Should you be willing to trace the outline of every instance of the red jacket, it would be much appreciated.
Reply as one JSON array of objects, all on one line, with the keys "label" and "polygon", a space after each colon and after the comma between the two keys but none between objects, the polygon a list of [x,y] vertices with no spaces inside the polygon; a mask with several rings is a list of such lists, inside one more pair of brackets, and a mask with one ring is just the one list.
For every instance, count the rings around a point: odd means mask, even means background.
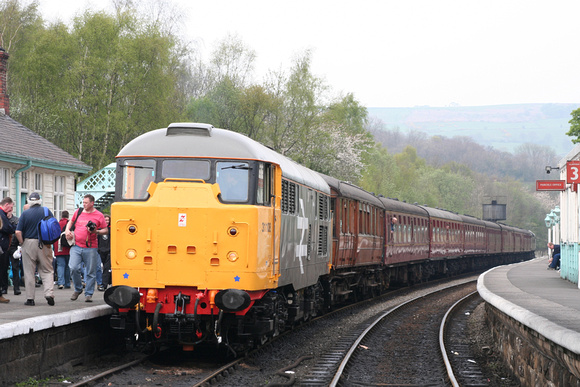
[{"label": "red jacket", "polygon": [[[56,256],[65,255],[70,255],[70,247],[62,247],[62,249],[60,249],[60,240],[56,240],[58,241],[53,244],[54,255]],[[59,224],[61,228],[61,230],[64,230],[69,220],[69,219],[65,218],[62,218],[59,222]]]}]

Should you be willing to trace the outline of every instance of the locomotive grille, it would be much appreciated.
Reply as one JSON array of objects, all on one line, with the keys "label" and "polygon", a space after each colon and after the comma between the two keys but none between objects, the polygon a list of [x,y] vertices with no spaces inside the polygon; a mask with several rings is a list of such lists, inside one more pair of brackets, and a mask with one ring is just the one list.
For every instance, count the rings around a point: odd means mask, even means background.
[{"label": "locomotive grille", "polygon": [[324,220],[328,217],[326,215],[328,211],[328,205],[326,196],[319,194],[318,199],[318,215],[320,220]]},{"label": "locomotive grille", "polygon": [[289,200],[288,211],[293,214],[296,213],[296,202],[297,188],[296,184],[290,182],[289,187]]},{"label": "locomotive grille", "polygon": [[320,256],[326,256],[328,253],[328,227],[326,226],[320,225],[319,228],[318,252],[319,257]]},{"label": "locomotive grille", "polygon": [[296,213],[296,191],[297,189],[296,184],[290,182],[285,179],[282,183],[282,200],[281,202],[282,212],[292,214]]},{"label": "locomotive grille", "polygon": [[283,214],[288,212],[288,181],[284,180],[282,182],[282,197],[281,204]]},{"label": "locomotive grille", "polygon": [[311,253],[312,233],[312,229],[311,225],[309,225],[308,230],[308,234],[307,251],[307,255],[309,258]]}]

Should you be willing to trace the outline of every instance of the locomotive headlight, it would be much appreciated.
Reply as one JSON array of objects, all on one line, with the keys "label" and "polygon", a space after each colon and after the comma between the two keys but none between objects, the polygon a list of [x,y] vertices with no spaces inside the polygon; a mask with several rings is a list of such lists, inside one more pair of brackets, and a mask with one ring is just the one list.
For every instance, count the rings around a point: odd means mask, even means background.
[{"label": "locomotive headlight", "polygon": [[107,304],[117,309],[120,308],[131,308],[138,303],[140,298],[140,294],[138,290],[134,288],[128,286],[122,285],[114,286],[109,288],[105,291],[104,298]]},{"label": "locomotive headlight", "polygon": [[135,234],[137,231],[137,229],[136,225],[132,224],[128,226],[127,229],[130,234]]},{"label": "locomotive headlight", "polygon": [[228,230],[228,234],[233,237],[238,235],[238,229],[235,227],[230,227]]},{"label": "locomotive headlight", "polygon": [[238,260],[239,256],[236,251],[232,251],[227,254],[227,258],[230,262],[234,262]]},{"label": "locomotive headlight", "polygon": [[222,310],[226,312],[235,312],[240,311],[246,309],[250,305],[251,301],[249,294],[242,290],[236,289],[226,289],[218,292],[215,297],[215,302],[218,307]]},{"label": "locomotive headlight", "polygon": [[125,254],[128,259],[132,259],[136,258],[137,254],[135,250],[134,249],[130,249],[126,251],[126,254]]}]

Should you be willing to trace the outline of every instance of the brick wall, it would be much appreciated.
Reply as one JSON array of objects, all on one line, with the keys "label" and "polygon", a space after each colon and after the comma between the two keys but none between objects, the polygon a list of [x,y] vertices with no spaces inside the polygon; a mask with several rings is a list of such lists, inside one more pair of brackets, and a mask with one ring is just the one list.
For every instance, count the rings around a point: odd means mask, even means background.
[{"label": "brick wall", "polygon": [[7,92],[7,63],[9,55],[5,51],[5,50],[0,47],[0,112],[2,112],[2,108],[5,115],[9,115],[9,98]]}]

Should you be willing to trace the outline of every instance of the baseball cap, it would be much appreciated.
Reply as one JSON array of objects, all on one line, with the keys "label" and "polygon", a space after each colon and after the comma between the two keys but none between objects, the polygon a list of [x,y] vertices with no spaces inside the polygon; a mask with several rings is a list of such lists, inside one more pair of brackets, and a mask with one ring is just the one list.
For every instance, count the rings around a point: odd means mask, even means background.
[{"label": "baseball cap", "polygon": [[29,200],[36,201],[41,199],[40,195],[36,192],[34,192],[30,194],[28,198]]}]

